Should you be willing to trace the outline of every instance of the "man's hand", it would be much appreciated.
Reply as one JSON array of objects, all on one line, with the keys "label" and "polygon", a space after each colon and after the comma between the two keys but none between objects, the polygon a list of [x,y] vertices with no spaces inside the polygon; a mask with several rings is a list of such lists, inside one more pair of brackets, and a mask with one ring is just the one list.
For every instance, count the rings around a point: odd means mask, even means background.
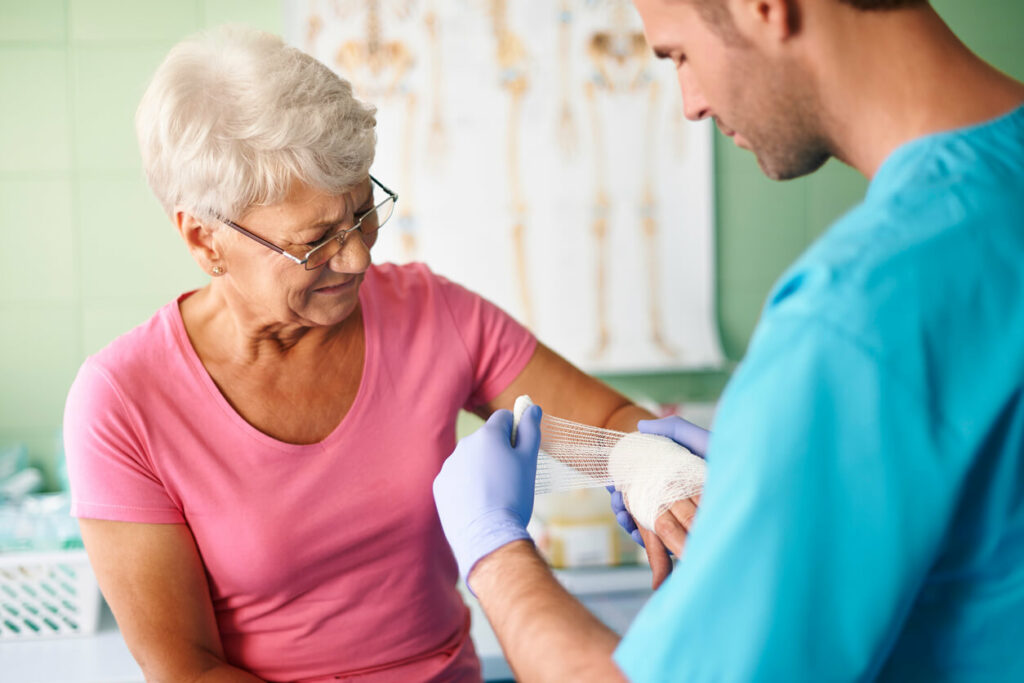
[{"label": "man's hand", "polygon": [[479,560],[500,547],[517,540],[530,538],[526,530],[533,508],[537,458],[540,441],[541,409],[532,405],[524,413],[518,425],[516,447],[511,445],[513,417],[509,410],[497,410],[478,431],[461,440],[453,453],[445,462],[433,485],[434,497],[442,527],[457,561],[460,573],[468,585],[468,575]]}]

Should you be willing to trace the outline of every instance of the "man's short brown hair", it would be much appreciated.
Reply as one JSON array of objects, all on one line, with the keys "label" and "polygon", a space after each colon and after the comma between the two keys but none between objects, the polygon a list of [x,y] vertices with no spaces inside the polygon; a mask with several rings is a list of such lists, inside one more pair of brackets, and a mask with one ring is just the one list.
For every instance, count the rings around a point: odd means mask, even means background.
[{"label": "man's short brown hair", "polygon": [[[745,42],[739,34],[725,5],[725,0],[683,0],[696,6],[705,23],[729,43],[743,45]],[[926,5],[931,0],[836,0],[839,2],[860,10],[871,11],[880,11],[900,9]]]},{"label": "man's short brown hair", "polygon": [[861,10],[882,10],[906,8],[916,6],[927,4],[928,0],[840,0],[838,1]]}]

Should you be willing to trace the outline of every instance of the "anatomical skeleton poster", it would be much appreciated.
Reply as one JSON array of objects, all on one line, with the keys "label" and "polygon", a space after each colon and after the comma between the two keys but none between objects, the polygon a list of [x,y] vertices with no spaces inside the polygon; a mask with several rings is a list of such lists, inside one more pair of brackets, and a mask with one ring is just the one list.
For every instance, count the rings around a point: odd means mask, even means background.
[{"label": "anatomical skeleton poster", "polygon": [[641,23],[628,0],[287,0],[287,39],[319,59],[352,83],[358,97],[377,106],[378,144],[373,174],[400,195],[395,214],[374,247],[374,261],[424,261],[435,271],[489,298],[529,327],[542,341],[584,369],[594,372],[648,371],[716,367],[723,361],[714,316],[713,177],[711,123],[685,121],[673,65],[656,60],[643,38]]}]

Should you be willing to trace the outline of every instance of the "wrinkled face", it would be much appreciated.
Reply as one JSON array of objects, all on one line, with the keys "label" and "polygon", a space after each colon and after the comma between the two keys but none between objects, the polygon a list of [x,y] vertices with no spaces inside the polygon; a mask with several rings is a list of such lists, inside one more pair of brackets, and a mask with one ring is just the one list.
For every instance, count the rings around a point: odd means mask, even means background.
[{"label": "wrinkled face", "polygon": [[[765,174],[779,180],[798,177],[815,171],[831,157],[830,145],[821,132],[818,101],[809,74],[792,58],[763,54],[733,27],[712,28],[692,3],[679,0],[634,0],[642,18],[648,42],[659,57],[670,59],[676,68],[687,118],[695,121],[710,117],[714,118],[720,130],[739,146],[753,152]],[[729,0],[721,0],[728,12]]]},{"label": "wrinkled face", "polygon": [[[269,326],[284,324],[318,326],[338,324],[351,315],[358,305],[358,291],[371,260],[369,253],[377,234],[360,239],[358,229],[346,240],[342,249],[325,265],[310,271],[255,241],[226,227],[216,234],[228,275],[223,283],[234,288],[257,320]],[[354,215],[372,208],[374,199],[368,178],[354,189],[341,195],[333,195],[296,182],[283,202],[252,209],[237,221],[251,232],[292,253],[303,254],[326,236],[354,224]]]}]

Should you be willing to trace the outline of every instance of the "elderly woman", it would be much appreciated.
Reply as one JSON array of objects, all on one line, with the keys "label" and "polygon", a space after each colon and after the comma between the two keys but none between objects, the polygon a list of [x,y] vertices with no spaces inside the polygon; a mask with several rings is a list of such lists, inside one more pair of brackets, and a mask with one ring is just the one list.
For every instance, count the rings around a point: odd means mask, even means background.
[{"label": "elderly woman", "polygon": [[374,109],[354,99],[349,85],[316,60],[268,35],[234,28],[176,45],[158,70],[138,109],[137,130],[148,181],[199,266],[212,277],[209,283],[168,303],[149,320],[85,361],[67,399],[65,438],[77,518],[97,577],[130,648],[149,679],[164,681],[339,680],[479,680],[480,667],[469,639],[469,614],[456,589],[457,569],[435,511],[430,484],[455,444],[455,420],[460,407],[486,416],[526,392],[554,413],[587,423],[629,430],[647,413],[561,359],[495,306],[419,265],[372,265],[370,251],[398,201],[395,192],[368,173],[375,152]]}]

